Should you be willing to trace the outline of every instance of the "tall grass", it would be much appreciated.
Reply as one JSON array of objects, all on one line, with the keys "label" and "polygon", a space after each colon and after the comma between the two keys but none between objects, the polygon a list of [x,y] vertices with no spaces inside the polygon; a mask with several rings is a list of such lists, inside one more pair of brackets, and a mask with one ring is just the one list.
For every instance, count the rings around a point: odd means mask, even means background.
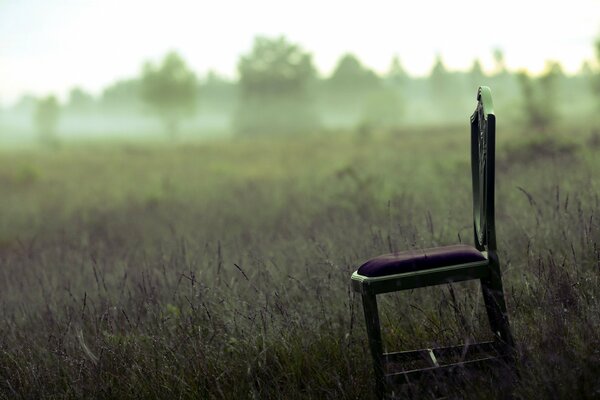
[{"label": "tall grass", "polygon": [[[3,153],[0,162],[0,396],[8,398],[311,398],[360,399],[372,397],[373,380],[360,299],[349,290],[349,275],[364,259],[394,250],[472,241],[467,133],[461,132],[397,132],[358,138],[346,135],[227,142],[183,143],[175,145],[110,143],[69,145],[53,152],[26,150]],[[510,390],[516,398],[596,398],[600,397],[600,255],[599,152],[582,137],[571,138],[572,146],[562,152],[539,152],[515,136],[499,137],[497,215],[499,247],[511,320],[518,346],[519,379]],[[455,343],[489,335],[477,285],[470,283],[383,296],[382,316],[387,347],[397,349]],[[473,385],[451,381],[443,393],[466,398],[503,398],[507,393],[495,389],[503,377],[483,371]],[[430,386],[413,390],[414,397],[427,398],[441,395]]]}]

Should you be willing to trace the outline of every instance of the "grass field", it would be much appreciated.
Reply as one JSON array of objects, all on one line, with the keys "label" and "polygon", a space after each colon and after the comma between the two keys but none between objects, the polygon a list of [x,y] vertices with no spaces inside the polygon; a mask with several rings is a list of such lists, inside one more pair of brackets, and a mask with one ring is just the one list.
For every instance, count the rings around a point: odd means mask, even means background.
[{"label": "grass field", "polygon": [[[350,291],[349,276],[363,260],[389,251],[472,241],[468,131],[438,129],[376,134],[365,137],[338,133],[293,139],[221,140],[177,143],[91,142],[65,144],[56,150],[24,148],[0,154],[0,398],[45,398],[371,399],[373,380],[360,299]],[[498,245],[511,321],[518,346],[519,380],[511,390],[516,398],[600,398],[600,147],[598,138],[582,130],[557,139],[539,139],[499,126],[497,188]],[[464,342],[466,338],[489,339],[485,313],[475,282],[383,296],[384,337],[390,349],[409,349]],[[468,384],[455,381],[446,389],[452,398],[506,398],[508,392],[495,389],[504,378],[484,371]],[[441,394],[430,385],[413,393],[418,398],[432,398]]]}]

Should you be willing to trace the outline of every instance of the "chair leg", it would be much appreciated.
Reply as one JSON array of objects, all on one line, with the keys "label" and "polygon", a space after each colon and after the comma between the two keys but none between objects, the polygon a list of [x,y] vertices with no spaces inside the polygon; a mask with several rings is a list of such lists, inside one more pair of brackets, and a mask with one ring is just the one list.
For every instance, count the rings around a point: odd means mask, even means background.
[{"label": "chair leg", "polygon": [[485,279],[481,279],[481,285],[485,304],[490,326],[494,334],[499,336],[501,340],[507,347],[506,352],[511,353],[514,347],[514,342],[510,328],[505,300],[503,290],[503,286],[497,257],[490,257],[491,266],[490,264],[491,273],[489,278]]},{"label": "chair leg", "polygon": [[380,324],[377,304],[376,295],[368,293],[363,293],[362,298],[363,307],[369,343],[373,359],[376,384],[376,395],[378,399],[383,399],[385,388],[383,364],[383,349]]}]

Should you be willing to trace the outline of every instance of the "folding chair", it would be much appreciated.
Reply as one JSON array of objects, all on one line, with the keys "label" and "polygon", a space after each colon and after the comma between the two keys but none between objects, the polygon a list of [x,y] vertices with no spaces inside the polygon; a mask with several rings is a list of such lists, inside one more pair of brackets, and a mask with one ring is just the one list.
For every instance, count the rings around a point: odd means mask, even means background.
[{"label": "folding chair", "polygon": [[[351,278],[353,290],[361,294],[369,343],[374,365],[377,398],[382,398],[393,386],[420,380],[424,374],[455,371],[464,367],[475,366],[497,358],[510,358],[514,345],[507,314],[497,253],[494,214],[495,138],[495,118],[490,88],[481,86],[477,95],[477,107],[471,118],[471,156],[474,238],[475,246],[459,245],[401,252],[380,256],[367,261],[354,272]],[[493,341],[438,348],[387,353],[383,351],[380,323],[376,295],[386,293],[469,280],[479,279],[490,326],[494,336]],[[398,365],[416,360],[428,360],[428,366],[424,368],[397,371]],[[443,359],[457,354],[462,356],[462,361],[445,363]],[[468,361],[464,360],[467,353],[471,356],[479,357]]]}]

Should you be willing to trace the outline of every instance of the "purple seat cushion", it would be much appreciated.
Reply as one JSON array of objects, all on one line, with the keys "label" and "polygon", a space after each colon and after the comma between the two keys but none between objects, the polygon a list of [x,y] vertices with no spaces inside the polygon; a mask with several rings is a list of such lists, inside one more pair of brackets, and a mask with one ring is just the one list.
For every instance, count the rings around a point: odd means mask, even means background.
[{"label": "purple seat cushion", "polygon": [[485,256],[479,251],[472,246],[462,245],[453,245],[449,246],[425,249],[413,250],[383,255],[371,259],[358,268],[358,274],[369,277],[378,277],[402,273],[411,272],[439,267],[450,266],[482,261],[486,260]]}]

